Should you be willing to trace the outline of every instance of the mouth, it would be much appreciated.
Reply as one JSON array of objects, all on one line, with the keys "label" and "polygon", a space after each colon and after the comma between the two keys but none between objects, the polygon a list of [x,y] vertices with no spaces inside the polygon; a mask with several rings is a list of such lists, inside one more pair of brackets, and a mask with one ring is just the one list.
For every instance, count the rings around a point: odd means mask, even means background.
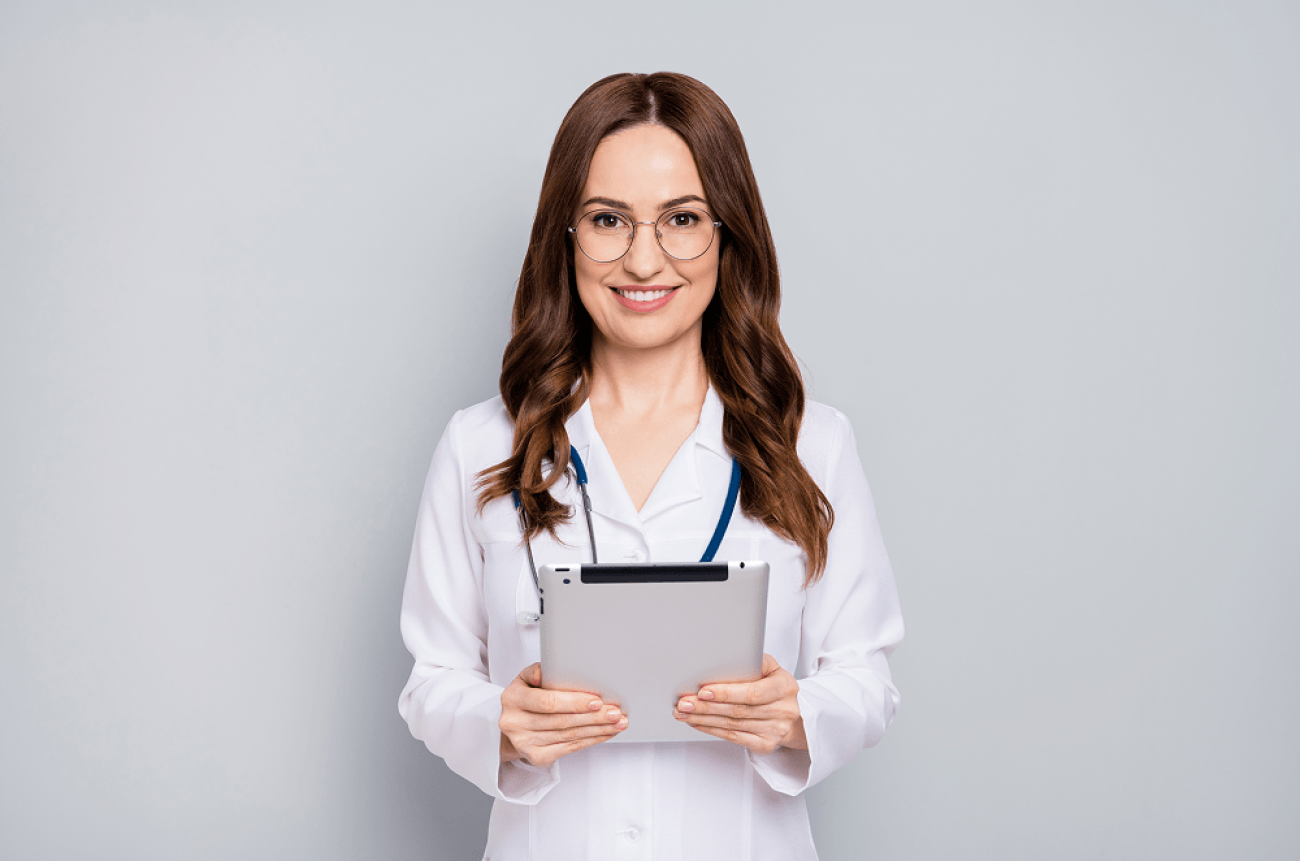
[{"label": "mouth", "polygon": [[642,289],[610,287],[620,304],[631,310],[643,313],[647,313],[661,308],[671,300],[679,288],[675,287],[661,287],[657,285]]}]

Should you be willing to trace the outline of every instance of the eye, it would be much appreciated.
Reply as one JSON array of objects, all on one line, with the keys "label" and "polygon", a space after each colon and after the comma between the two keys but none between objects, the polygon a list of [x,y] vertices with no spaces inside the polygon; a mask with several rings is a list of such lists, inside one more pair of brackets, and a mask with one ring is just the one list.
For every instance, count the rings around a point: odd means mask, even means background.
[{"label": "eye", "polygon": [[587,223],[594,229],[600,231],[616,231],[627,228],[627,221],[620,213],[604,211],[592,213],[586,216]]},{"label": "eye", "polygon": [[690,229],[699,225],[702,220],[699,214],[691,210],[683,210],[674,212],[665,215],[664,222],[665,226],[674,229]]}]

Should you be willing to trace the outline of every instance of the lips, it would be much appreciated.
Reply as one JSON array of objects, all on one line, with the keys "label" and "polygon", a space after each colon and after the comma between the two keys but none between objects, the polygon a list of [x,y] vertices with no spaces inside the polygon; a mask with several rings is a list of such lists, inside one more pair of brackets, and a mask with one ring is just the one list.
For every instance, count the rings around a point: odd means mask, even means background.
[{"label": "lips", "polygon": [[610,288],[620,304],[629,309],[641,313],[647,313],[663,307],[675,296],[678,288],[654,285],[643,288]]},{"label": "lips", "polygon": [[667,295],[671,290],[667,288],[650,290],[640,290],[620,289],[616,288],[618,293],[625,298],[638,302],[646,302],[653,301]]}]

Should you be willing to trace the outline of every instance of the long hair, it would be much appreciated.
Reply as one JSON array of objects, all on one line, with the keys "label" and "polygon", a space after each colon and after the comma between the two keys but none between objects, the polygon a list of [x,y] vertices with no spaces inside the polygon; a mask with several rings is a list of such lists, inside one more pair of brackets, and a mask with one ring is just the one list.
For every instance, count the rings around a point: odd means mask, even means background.
[{"label": "long hair", "polygon": [[478,506],[517,490],[528,521],[527,538],[554,530],[571,515],[549,492],[569,464],[569,442],[564,422],[587,399],[593,323],[579,299],[573,269],[574,249],[567,230],[576,211],[595,149],[606,136],[642,124],[659,124],[679,134],[692,152],[709,205],[722,224],[716,293],[704,314],[702,346],[706,371],[724,406],[723,440],[742,467],[740,510],[803,549],[807,559],[806,585],[816,581],[824,570],[833,512],[829,501],[799,460],[796,447],[805,404],[804,388],[797,364],[779,329],[780,284],[774,244],[741,131],[726,104],[707,86],[685,75],[663,72],[652,74],[617,74],[596,82],[579,97],[562,121],[552,146],[513,306],[512,335],[503,357],[499,391],[515,426],[511,457],[478,475]]}]

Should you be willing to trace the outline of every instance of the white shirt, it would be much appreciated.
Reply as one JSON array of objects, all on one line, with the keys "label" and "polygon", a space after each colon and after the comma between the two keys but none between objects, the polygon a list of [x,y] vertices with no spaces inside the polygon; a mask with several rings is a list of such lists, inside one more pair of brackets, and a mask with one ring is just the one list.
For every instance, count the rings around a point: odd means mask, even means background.
[{"label": "white shirt", "polygon": [[[804,552],[736,509],[716,559],[761,559],[771,564],[765,649],[799,679],[799,703],[810,751],[780,750],[762,757],[732,743],[603,743],[562,758],[548,768],[499,761],[501,692],[524,667],[539,660],[538,604],[511,498],[498,498],[476,513],[475,475],[509,456],[514,429],[499,397],[455,414],[435,451],[420,507],[401,614],[402,636],[416,663],[398,705],[413,734],[457,772],[494,798],[485,857],[491,861],[614,861],[817,859],[801,792],[879,740],[899,706],[886,659],[904,635],[897,593],[849,423],[842,414],[818,403],[808,403],[798,445],[800,458],[835,508],[828,560],[822,580],[804,591]],[[723,404],[710,387],[696,429],[678,450],[639,513],[635,508],[584,404],[565,424],[571,441],[586,465],[600,561],[698,561],[712,534],[728,489],[732,461],[722,438]],[[559,532],[564,546],[544,534],[531,542],[536,564],[590,560],[586,522],[579,512]],[[564,503],[581,506],[575,482],[562,480],[551,491]]]}]

